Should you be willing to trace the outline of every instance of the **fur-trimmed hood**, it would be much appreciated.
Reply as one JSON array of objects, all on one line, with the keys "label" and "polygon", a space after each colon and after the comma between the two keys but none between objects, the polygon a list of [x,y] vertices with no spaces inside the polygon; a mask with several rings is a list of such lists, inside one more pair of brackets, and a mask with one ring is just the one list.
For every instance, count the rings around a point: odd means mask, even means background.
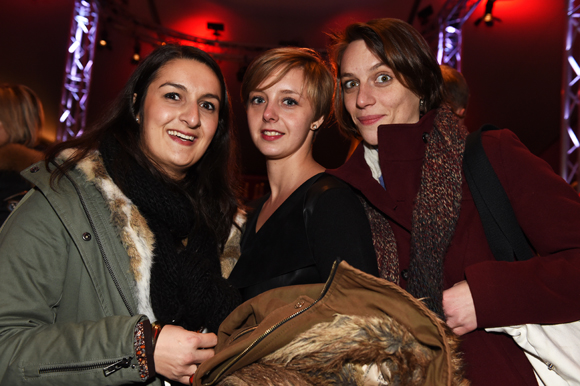
[{"label": "fur-trimmed hood", "polygon": [[[337,385],[368,386],[399,385],[420,385],[433,384],[432,380],[426,379],[428,366],[438,353],[436,349],[420,343],[406,328],[388,316],[380,317],[367,317],[343,315],[337,314],[332,322],[318,324],[298,336],[288,344],[257,362],[240,369],[217,384],[219,386],[333,386]],[[463,378],[461,370],[462,361],[455,350],[453,356],[454,378],[450,384],[456,386],[466,386],[470,383]],[[448,342],[456,351],[457,342],[450,331]]]},{"label": "fur-trimmed hood", "polygon": [[347,386],[414,385],[449,386],[466,386],[470,383],[463,378],[461,355],[458,350],[458,338],[442,320],[426,307],[424,303],[389,281],[367,274],[350,266],[345,260],[334,266],[326,283],[299,285],[276,288],[248,300],[233,311],[221,324],[214,356],[201,364],[195,376],[195,385],[242,386]]}]

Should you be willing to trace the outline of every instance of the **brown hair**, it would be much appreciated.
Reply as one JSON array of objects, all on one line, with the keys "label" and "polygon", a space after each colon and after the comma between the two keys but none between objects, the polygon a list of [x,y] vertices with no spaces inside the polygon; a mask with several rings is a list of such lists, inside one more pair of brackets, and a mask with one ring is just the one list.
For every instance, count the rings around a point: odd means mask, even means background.
[{"label": "brown hair", "polygon": [[350,25],[342,32],[331,34],[331,56],[337,84],[337,90],[334,103],[336,116],[342,132],[348,137],[360,138],[360,134],[356,126],[345,109],[340,78],[342,57],[349,44],[357,40],[363,40],[370,51],[393,71],[397,80],[425,102],[425,112],[439,107],[444,99],[443,81],[439,65],[433,55],[427,43],[417,30],[407,23],[398,19],[384,18],[372,20],[366,23],[355,23]]},{"label": "brown hair", "polygon": [[469,94],[469,89],[466,80],[460,72],[447,65],[440,65],[446,91],[446,101],[450,106],[453,112],[460,118],[465,118],[465,113],[460,115],[456,112],[462,109],[467,109]]},{"label": "brown hair", "polygon": [[[306,48],[285,47],[272,49],[255,59],[248,68],[244,76],[241,89],[242,102],[247,106],[249,95],[252,91],[266,89],[277,83],[291,70],[295,68],[303,69],[306,95],[313,107],[315,120],[324,117],[323,125],[328,124],[332,106],[332,99],[334,91],[334,82],[332,74],[320,56],[316,51]],[[274,80],[260,89],[257,88],[264,80],[277,71],[281,70]]]},{"label": "brown hair", "polygon": [[9,143],[17,143],[22,144],[28,147],[33,147],[36,143],[38,132],[42,128],[44,121],[44,115],[42,103],[35,93],[29,88],[23,85],[13,85],[5,84],[0,86],[0,121],[8,136]]}]

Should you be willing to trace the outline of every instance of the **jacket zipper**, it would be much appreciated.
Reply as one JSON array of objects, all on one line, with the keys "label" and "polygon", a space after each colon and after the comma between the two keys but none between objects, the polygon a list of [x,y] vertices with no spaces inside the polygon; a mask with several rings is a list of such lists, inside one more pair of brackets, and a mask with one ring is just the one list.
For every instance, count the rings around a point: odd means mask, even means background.
[{"label": "jacket zipper", "polygon": [[93,364],[75,365],[57,365],[40,367],[39,372],[40,375],[60,372],[76,372],[93,370],[102,368],[106,378],[119,370],[130,367],[132,357],[130,356],[117,360],[106,361],[91,363]]},{"label": "jacket zipper", "polygon": [[86,206],[86,203],[78,185],[65,172],[65,175],[71,183],[76,191],[91,227],[96,239],[98,247],[103,258],[103,260],[121,297],[129,312],[130,316],[134,316],[134,313],[123,291],[122,290],[117,278],[104,251],[100,238],[95,228],[94,223],[90,214]]},{"label": "jacket zipper", "polygon": [[214,380],[203,384],[209,386],[214,385],[217,380],[221,378],[222,375],[247,354],[258,344],[279,327],[305,312],[311,308],[321,300],[326,294],[333,280],[340,261],[338,259],[334,262],[329,278],[325,284],[319,298],[307,307],[287,317],[268,329],[259,337],[255,340],[245,349],[226,365],[217,375]]}]

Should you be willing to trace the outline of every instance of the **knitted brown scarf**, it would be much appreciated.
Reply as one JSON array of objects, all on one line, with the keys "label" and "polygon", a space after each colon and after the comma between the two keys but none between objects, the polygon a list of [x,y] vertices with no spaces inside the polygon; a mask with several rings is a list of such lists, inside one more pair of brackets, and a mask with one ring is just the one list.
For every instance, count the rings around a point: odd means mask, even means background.
[{"label": "knitted brown scarf", "polygon": [[[422,168],[420,186],[415,202],[412,218],[410,262],[409,271],[409,280],[406,290],[417,298],[423,299],[431,310],[442,316],[443,266],[445,255],[454,233],[461,206],[462,192],[462,162],[467,130],[459,125],[456,117],[448,108],[441,108],[437,113],[432,131],[429,136]],[[397,283],[399,267],[396,241],[390,225],[386,217],[369,203],[362,199],[370,224],[381,277]]]}]

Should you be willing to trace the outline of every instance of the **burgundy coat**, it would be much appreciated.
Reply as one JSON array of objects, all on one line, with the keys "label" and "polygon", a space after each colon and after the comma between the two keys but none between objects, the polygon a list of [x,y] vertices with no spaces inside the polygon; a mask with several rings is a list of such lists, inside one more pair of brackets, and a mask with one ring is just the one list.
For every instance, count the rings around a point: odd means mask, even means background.
[{"label": "burgundy coat", "polygon": [[[580,200],[575,191],[542,160],[530,153],[510,130],[486,131],[482,137],[483,146],[511,202],[520,225],[539,256],[525,262],[499,262],[494,259],[484,233],[480,218],[465,179],[462,186],[463,196],[456,230],[446,255],[444,265],[444,288],[449,288],[459,281],[467,280],[474,300],[479,329],[463,336],[462,347],[467,365],[467,378],[471,380],[473,386],[486,385],[537,385],[533,371],[523,352],[508,335],[484,332],[483,328],[532,323],[561,323],[580,319]],[[346,164],[328,172],[339,177],[361,192],[373,204],[389,218],[397,243],[402,275],[400,283],[404,289],[407,283],[402,272],[409,267],[413,202],[419,189],[422,163],[426,147],[423,137],[432,130],[435,112],[429,112],[416,124],[381,125],[378,130],[379,158],[386,190],[374,179],[364,159],[364,150],[361,143]]]}]

